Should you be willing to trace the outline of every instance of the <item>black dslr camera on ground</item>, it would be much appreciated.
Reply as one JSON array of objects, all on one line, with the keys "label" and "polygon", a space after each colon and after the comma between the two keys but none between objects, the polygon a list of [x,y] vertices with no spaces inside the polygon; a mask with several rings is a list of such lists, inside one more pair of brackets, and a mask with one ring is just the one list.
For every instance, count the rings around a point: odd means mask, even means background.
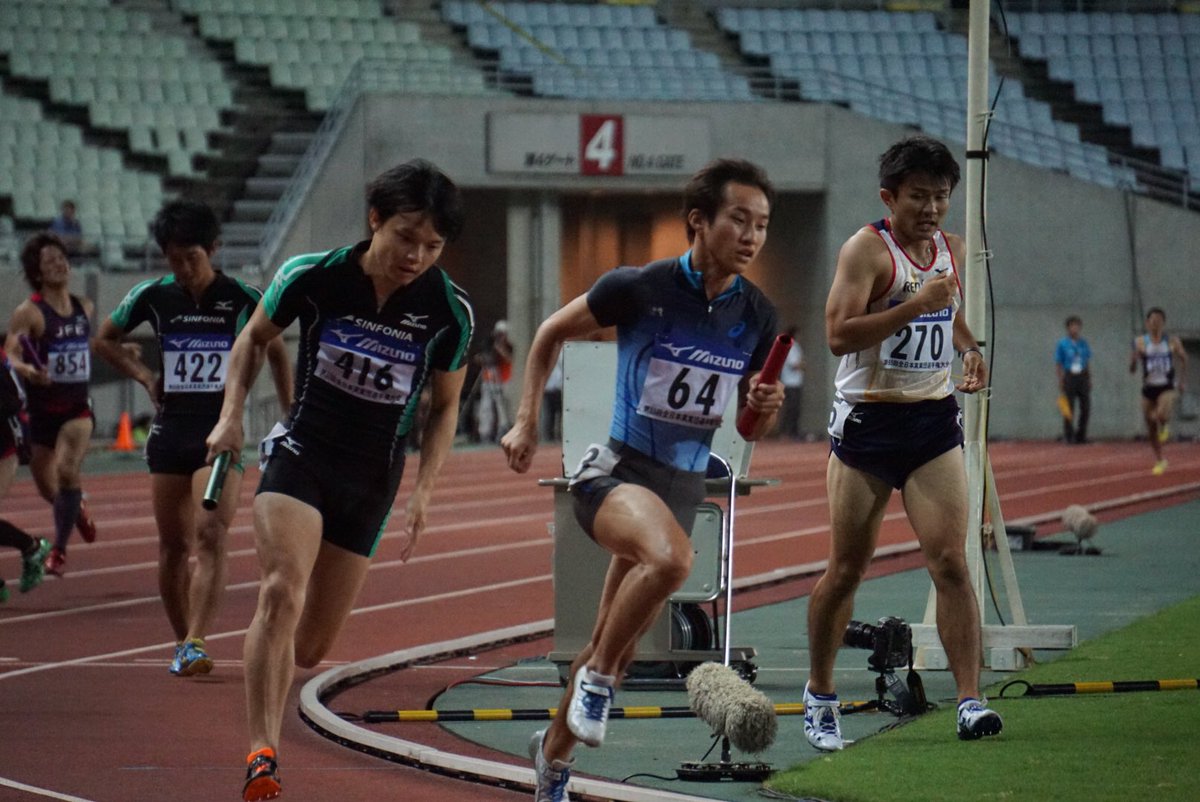
[{"label": "black dslr camera on ground", "polygon": [[[845,645],[872,651],[867,661],[870,669],[881,674],[876,680],[878,699],[874,706],[900,716],[917,715],[926,711],[928,706],[921,680],[912,666],[912,638],[910,626],[903,619],[888,616],[880,619],[877,625],[851,620],[848,625],[843,638]],[[907,684],[895,675],[895,669],[909,667]],[[889,702],[884,697],[889,693],[895,698],[895,702]]]},{"label": "black dslr camera on ground", "polygon": [[868,649],[872,652],[868,659],[868,665],[873,671],[882,672],[910,665],[912,650],[911,628],[903,619],[888,616],[880,619],[877,626],[857,621],[850,621],[844,635],[845,645],[857,648]]}]

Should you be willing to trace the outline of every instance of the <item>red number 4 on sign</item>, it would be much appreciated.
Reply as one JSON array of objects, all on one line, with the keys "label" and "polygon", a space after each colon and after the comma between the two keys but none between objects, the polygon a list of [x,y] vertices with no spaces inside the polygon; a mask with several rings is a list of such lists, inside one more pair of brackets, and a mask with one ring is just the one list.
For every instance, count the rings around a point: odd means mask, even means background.
[{"label": "red number 4 on sign", "polygon": [[581,115],[580,122],[581,172],[585,175],[611,175],[618,176],[623,174],[624,160],[623,121],[620,115]]}]

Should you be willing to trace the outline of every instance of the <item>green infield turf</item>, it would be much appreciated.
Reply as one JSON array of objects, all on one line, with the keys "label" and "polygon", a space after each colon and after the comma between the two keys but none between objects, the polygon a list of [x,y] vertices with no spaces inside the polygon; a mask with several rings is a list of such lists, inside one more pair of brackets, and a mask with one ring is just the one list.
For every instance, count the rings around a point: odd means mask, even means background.
[{"label": "green infield turf", "polygon": [[1051,663],[1039,665],[988,689],[993,708],[1004,717],[1005,729],[1001,736],[963,743],[952,738],[954,707],[949,703],[907,725],[860,741],[852,748],[774,775],[766,786],[780,797],[847,802],[968,802],[972,800],[1171,802],[1193,802],[1200,798],[1195,759],[1200,750],[1200,692],[1191,690],[1025,697],[1017,679],[1036,684],[1200,678],[1200,638],[1196,637],[1200,597],[1196,597],[1086,643]]}]

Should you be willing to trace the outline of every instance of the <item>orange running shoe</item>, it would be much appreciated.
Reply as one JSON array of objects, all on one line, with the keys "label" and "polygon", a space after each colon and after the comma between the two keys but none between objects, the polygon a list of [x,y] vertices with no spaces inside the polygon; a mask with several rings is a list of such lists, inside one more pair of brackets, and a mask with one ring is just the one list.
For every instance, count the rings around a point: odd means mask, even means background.
[{"label": "orange running shoe", "polygon": [[45,559],[44,565],[45,573],[53,575],[61,578],[64,573],[66,559],[64,551],[56,546],[51,549],[49,554]]},{"label": "orange running shoe", "polygon": [[80,534],[81,538],[87,543],[91,543],[95,541],[97,536],[97,530],[95,524],[88,511],[86,499],[81,497],[80,509],[76,520],[75,525]]},{"label": "orange running shoe", "polygon": [[257,802],[264,800],[275,799],[281,795],[281,787],[274,749],[264,748],[251,753],[247,758],[247,777],[243,791],[243,802]]}]

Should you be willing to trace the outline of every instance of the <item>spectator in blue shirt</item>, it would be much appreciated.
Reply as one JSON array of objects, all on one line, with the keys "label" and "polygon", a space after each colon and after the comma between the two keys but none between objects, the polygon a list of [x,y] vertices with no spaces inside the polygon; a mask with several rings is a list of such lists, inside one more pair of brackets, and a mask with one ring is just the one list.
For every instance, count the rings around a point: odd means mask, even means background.
[{"label": "spectator in blue shirt", "polygon": [[1090,410],[1091,379],[1089,369],[1091,351],[1087,340],[1081,337],[1082,321],[1078,316],[1072,315],[1065,322],[1067,335],[1060,339],[1056,347],[1055,359],[1060,397],[1067,401],[1063,410],[1064,442],[1081,444],[1087,442],[1087,427]]}]

